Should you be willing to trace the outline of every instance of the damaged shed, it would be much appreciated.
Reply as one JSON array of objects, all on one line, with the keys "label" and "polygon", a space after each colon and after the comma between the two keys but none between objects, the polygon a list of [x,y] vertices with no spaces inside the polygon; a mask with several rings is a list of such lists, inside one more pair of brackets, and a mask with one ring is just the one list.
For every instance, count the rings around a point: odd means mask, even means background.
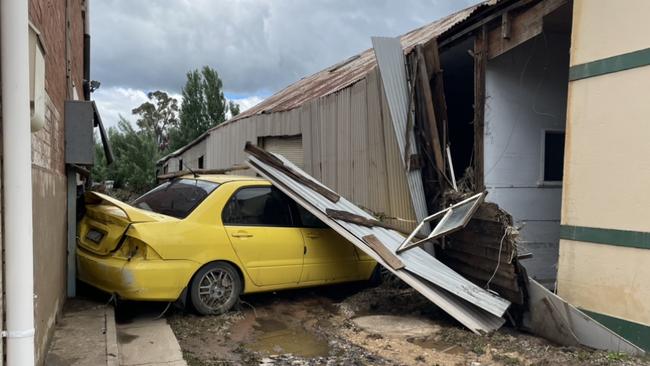
[{"label": "damaged shed", "polygon": [[[465,229],[428,243],[425,249],[445,265],[483,289],[488,288],[513,304],[513,308],[529,306],[528,276],[552,291],[556,288],[560,236],[566,256],[561,260],[559,293],[581,306],[624,318],[621,329],[631,326],[648,335],[646,305],[647,291],[637,291],[619,278],[635,278],[632,272],[606,279],[611,288],[623,286],[634,301],[613,301],[613,308],[604,307],[596,282],[585,280],[596,268],[585,265],[574,266],[577,253],[589,256],[592,248],[576,242],[612,242],[610,234],[619,239],[614,245],[630,245],[646,253],[645,231],[621,218],[612,220],[625,229],[612,232],[597,228],[608,226],[595,218],[592,226],[580,224],[580,215],[592,207],[607,211],[607,206],[592,203],[580,190],[601,176],[584,168],[597,164],[589,155],[588,143],[565,132],[573,116],[584,137],[592,135],[582,122],[587,96],[572,100],[567,89],[588,90],[595,76],[647,65],[640,61],[641,40],[625,49],[633,54],[620,62],[616,58],[604,61],[584,56],[603,53],[581,49],[599,48],[590,33],[599,27],[606,15],[594,9],[605,6],[605,0],[488,0],[400,36],[397,42],[404,60],[399,75],[393,71],[400,62],[393,52],[385,64],[378,60],[386,49],[379,38],[372,48],[292,84],[247,111],[205,133],[190,144],[159,161],[160,172],[173,173],[185,166],[204,169],[225,169],[242,164],[247,159],[242,147],[248,140],[269,151],[281,154],[306,173],[382,222],[404,231],[410,231],[425,217],[467,197],[471,193],[487,191],[487,197]],[[570,177],[584,184],[563,188],[567,172],[580,172]],[[613,166],[618,161],[598,153],[599,158]],[[574,17],[585,17],[576,35]],[[610,63],[615,70],[598,73]],[[645,9],[647,4],[634,0],[635,6]],[[595,260],[606,262],[603,250]],[[560,225],[561,218],[570,220],[572,225]],[[628,259],[633,254],[615,253]],[[575,146],[564,140],[582,142]],[[586,164],[578,163],[580,153]]]},{"label": "damaged shed", "polygon": [[[273,152],[281,153],[318,180],[386,222],[408,230],[427,215],[453,202],[452,177],[458,178],[459,189],[471,192],[488,189],[487,201],[497,204],[499,214],[483,222],[472,222],[470,228],[479,226],[486,245],[474,256],[486,259],[470,270],[467,261],[455,264],[478,282],[487,282],[498,259],[497,253],[506,226],[520,226],[518,253],[511,234],[504,239],[510,258],[525,253],[530,258],[522,261],[531,276],[551,288],[554,284],[558,242],[561,188],[561,155],[555,149],[563,140],[571,14],[569,2],[563,0],[521,1],[492,0],[468,8],[403,35],[399,40],[407,62],[409,90],[412,96],[408,121],[413,136],[406,145],[398,141],[394,121],[403,113],[393,114],[388,98],[391,94],[378,68],[374,50],[370,49],[293,84],[229,121],[210,130],[185,147],[159,161],[161,172],[172,173],[181,169],[180,162],[194,169],[226,169],[244,162],[243,144],[249,140]],[[459,262],[457,252],[469,250],[462,243],[474,239],[465,234],[448,256],[450,262]],[[508,298],[516,303],[522,303],[519,287],[513,283],[507,290],[513,292]],[[494,286],[504,285],[509,274],[503,272],[492,278]],[[409,178],[404,173],[405,158],[410,171],[417,171],[419,178]]]}]

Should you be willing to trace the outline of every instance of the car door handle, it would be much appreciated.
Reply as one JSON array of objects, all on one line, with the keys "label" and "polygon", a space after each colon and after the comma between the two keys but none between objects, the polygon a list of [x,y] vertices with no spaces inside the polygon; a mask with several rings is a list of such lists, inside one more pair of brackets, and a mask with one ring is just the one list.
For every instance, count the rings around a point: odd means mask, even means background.
[{"label": "car door handle", "polygon": [[320,237],[320,235],[312,233],[308,233],[307,232],[306,237],[312,239],[316,239]]},{"label": "car door handle", "polygon": [[237,232],[239,233],[235,233],[231,234],[232,237],[241,238],[246,238],[253,237],[253,235],[245,232]]}]

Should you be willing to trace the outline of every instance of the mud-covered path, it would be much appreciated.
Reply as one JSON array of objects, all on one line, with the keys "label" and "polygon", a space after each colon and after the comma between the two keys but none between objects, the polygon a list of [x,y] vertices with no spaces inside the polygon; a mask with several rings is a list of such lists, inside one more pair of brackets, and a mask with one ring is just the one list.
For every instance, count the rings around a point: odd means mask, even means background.
[{"label": "mud-covered path", "polygon": [[244,296],[238,310],[219,316],[202,317],[179,311],[171,312],[167,318],[179,341],[189,365],[428,365],[650,365],[649,359],[631,358],[620,354],[556,346],[542,339],[505,328],[490,336],[478,336],[468,331],[413,290],[385,285],[373,288],[360,284],[349,284],[290,291]]}]

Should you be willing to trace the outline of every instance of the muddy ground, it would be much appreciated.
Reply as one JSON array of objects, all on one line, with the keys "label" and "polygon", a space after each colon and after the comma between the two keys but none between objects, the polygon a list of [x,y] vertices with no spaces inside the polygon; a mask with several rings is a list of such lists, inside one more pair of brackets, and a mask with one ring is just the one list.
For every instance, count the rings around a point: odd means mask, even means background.
[{"label": "muddy ground", "polygon": [[[222,365],[483,365],[650,365],[650,359],[629,357],[625,355],[582,348],[561,347],[535,337],[505,327],[491,336],[478,336],[468,331],[412,289],[387,284],[372,288],[359,283],[290,291],[243,296],[239,308],[224,315],[203,317],[176,310],[168,314],[167,318],[179,341],[189,366]],[[420,321],[426,324],[426,332],[410,332],[416,335],[393,334],[389,331],[364,330],[357,325],[362,319],[371,324],[378,318],[364,318],[377,315],[393,315],[404,316],[406,321]]]}]

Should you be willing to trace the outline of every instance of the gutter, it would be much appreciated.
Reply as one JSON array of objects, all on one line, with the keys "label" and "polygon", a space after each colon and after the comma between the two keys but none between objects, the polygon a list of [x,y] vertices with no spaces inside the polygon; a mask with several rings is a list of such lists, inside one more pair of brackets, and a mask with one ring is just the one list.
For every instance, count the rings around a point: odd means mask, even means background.
[{"label": "gutter", "polygon": [[6,338],[6,358],[8,366],[21,366],[34,365],[35,348],[34,343],[34,304],[33,249],[32,192],[31,157],[30,102],[29,97],[28,0],[2,0],[0,4],[0,42],[2,89],[3,167],[3,190],[4,206],[2,210],[4,222],[3,229],[5,255],[6,329],[2,334]]}]

